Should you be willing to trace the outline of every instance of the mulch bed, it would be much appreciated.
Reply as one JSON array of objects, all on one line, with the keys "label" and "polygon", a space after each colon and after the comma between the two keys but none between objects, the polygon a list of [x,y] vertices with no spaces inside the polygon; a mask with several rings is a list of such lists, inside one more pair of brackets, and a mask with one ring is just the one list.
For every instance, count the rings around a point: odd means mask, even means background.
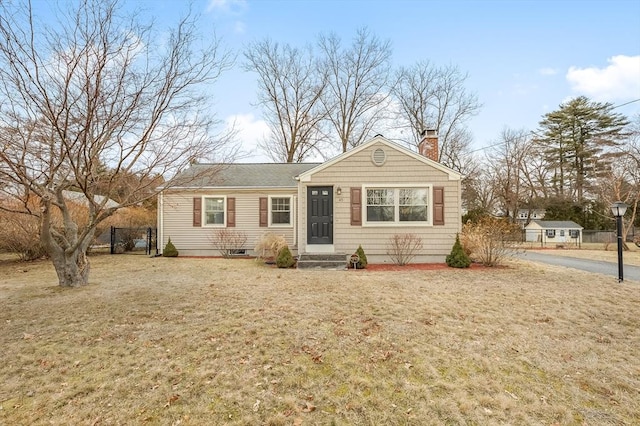
[{"label": "mulch bed", "polygon": [[[414,263],[401,266],[394,264],[368,264],[365,271],[401,271],[424,270],[438,270],[449,269],[451,268],[444,263]],[[488,268],[480,264],[473,263],[470,267],[465,269],[480,270]]]}]

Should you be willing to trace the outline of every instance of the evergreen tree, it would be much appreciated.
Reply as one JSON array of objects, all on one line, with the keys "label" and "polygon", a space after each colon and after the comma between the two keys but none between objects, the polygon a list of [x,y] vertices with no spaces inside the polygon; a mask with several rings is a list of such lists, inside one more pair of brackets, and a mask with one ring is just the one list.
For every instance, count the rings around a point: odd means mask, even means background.
[{"label": "evergreen tree", "polygon": [[624,128],[629,124],[625,116],[613,112],[613,106],[609,103],[594,102],[585,97],[581,96],[560,105],[559,109],[545,115],[540,123],[541,136],[537,141],[542,147],[553,175],[551,183],[557,197],[567,197],[581,204],[592,181],[598,174],[609,168],[611,157],[603,156],[606,148],[615,147],[624,136]]}]

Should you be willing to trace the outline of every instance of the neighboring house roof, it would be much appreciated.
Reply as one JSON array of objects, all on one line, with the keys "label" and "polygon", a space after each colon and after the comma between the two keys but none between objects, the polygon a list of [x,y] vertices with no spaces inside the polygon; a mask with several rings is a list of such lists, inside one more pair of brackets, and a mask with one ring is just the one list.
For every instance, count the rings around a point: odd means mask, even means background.
[{"label": "neighboring house roof", "polygon": [[263,163],[235,163],[233,164],[194,164],[188,169],[173,178],[170,188],[217,188],[222,187],[231,188],[297,188],[296,176],[319,165],[319,163],[279,163],[275,164]]},{"label": "neighboring house roof", "polygon": [[[86,195],[82,192],[64,190],[62,191],[63,197],[67,199],[78,203],[87,204],[87,199]],[[116,208],[120,206],[120,204],[113,200],[101,195],[93,195],[94,203],[101,204],[106,200],[104,207],[107,208]]]},{"label": "neighboring house roof", "polygon": [[461,174],[416,152],[411,151],[404,147],[388,140],[379,135],[369,141],[354,148],[326,162],[320,164],[315,167],[300,174],[299,179],[302,181],[306,181],[310,179],[312,175],[367,148],[371,145],[377,143],[381,143],[391,148],[402,152],[407,155],[433,167],[447,174],[448,174],[449,180],[461,180]]},{"label": "neighboring house roof", "polygon": [[533,220],[527,227],[532,224],[535,224],[539,226],[544,229],[558,229],[562,228],[567,229],[572,228],[579,229],[583,229],[583,227],[576,223],[572,221],[553,221]]}]

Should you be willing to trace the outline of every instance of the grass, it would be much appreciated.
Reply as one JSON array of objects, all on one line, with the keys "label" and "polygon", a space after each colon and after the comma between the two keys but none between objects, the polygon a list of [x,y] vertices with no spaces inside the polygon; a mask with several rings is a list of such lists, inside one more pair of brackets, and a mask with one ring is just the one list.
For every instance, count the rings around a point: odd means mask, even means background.
[{"label": "grass", "polygon": [[497,269],[379,272],[357,271],[306,271],[270,269],[251,260],[156,258],[122,255],[92,257],[92,283],[85,288],[64,290],[57,287],[55,274],[49,263],[0,263],[0,345],[4,359],[0,367],[0,424],[150,424],[154,425],[247,424],[287,425],[524,424],[584,424],[615,425],[640,423],[640,329],[638,281],[619,284],[610,277],[519,261]]}]

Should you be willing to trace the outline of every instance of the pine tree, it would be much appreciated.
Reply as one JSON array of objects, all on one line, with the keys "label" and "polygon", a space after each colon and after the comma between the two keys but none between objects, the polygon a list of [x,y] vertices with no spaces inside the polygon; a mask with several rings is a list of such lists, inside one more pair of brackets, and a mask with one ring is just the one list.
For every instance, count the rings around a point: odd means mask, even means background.
[{"label": "pine tree", "polygon": [[172,242],[170,238],[169,239],[162,253],[163,257],[177,257],[179,253],[178,251]]},{"label": "pine tree", "polygon": [[469,257],[464,250],[461,244],[459,238],[458,233],[456,236],[456,240],[452,248],[451,252],[446,258],[446,262],[448,266],[458,268],[467,268],[471,265],[471,261]]},{"label": "pine tree", "polygon": [[583,96],[581,96],[560,105],[559,109],[545,115],[540,123],[540,131],[542,135],[537,141],[542,147],[554,176],[551,185],[557,197],[571,199],[581,204],[593,180],[599,173],[609,168],[611,157],[603,156],[607,148],[618,146],[620,140],[625,136],[624,129],[630,122],[621,114],[613,112],[613,106],[609,103],[594,102]]}]

